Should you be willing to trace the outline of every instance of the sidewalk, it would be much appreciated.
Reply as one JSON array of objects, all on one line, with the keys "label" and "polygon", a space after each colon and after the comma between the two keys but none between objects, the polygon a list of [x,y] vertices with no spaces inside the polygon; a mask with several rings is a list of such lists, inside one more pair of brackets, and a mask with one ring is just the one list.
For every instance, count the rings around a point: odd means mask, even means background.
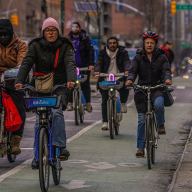
[{"label": "sidewalk", "polygon": [[172,191],[173,192],[192,192],[192,137],[190,134],[190,137],[188,139],[188,144],[185,150],[185,152],[183,158],[183,162],[182,160],[181,166],[178,172],[177,179],[176,177],[176,182]]}]

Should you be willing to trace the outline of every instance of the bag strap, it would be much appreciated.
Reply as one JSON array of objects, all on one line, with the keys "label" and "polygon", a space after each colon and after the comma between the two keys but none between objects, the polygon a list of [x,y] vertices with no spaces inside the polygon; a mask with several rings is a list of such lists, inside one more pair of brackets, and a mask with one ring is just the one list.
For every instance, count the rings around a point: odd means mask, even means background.
[{"label": "bag strap", "polygon": [[58,57],[59,59],[60,48],[58,48],[56,52],[54,64],[54,71],[58,65]]}]

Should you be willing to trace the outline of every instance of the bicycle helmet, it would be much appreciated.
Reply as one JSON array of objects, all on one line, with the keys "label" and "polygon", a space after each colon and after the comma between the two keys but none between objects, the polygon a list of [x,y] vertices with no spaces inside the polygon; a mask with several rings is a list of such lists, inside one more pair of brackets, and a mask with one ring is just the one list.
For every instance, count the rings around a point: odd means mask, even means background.
[{"label": "bicycle helmet", "polygon": [[146,38],[150,38],[156,41],[157,43],[158,41],[159,35],[156,33],[152,31],[146,31],[148,32],[144,32],[143,35],[143,40],[148,39]]}]

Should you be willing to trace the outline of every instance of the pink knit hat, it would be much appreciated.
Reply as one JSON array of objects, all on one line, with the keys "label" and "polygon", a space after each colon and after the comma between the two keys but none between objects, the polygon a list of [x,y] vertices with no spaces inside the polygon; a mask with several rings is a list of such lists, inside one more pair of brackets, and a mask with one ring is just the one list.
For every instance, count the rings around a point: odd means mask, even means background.
[{"label": "pink knit hat", "polygon": [[60,30],[58,22],[53,18],[52,17],[46,18],[43,23],[41,31],[42,31],[42,34],[44,30],[48,27],[55,27],[59,32],[60,34]]}]

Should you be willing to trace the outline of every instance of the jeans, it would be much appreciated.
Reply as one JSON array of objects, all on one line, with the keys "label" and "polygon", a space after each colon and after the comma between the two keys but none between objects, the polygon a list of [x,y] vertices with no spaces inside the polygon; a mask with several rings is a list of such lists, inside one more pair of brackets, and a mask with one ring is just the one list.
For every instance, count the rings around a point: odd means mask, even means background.
[{"label": "jeans", "polygon": [[[102,109],[102,116],[103,122],[108,122],[107,111],[107,104],[108,96],[108,92],[109,91],[105,90],[100,89],[100,92],[102,97],[102,101],[101,105]],[[126,103],[128,99],[129,91],[128,89],[125,89],[125,87],[123,87],[119,90],[118,91],[120,95],[120,99],[121,103]]]},{"label": "jeans", "polygon": [[[138,119],[137,136],[137,148],[142,149],[146,148],[145,147],[145,113],[138,113]],[[155,114],[157,122],[157,127],[158,127],[164,124],[165,121],[164,116],[164,100],[163,96],[159,96],[154,100],[153,107],[154,105]]]},{"label": "jeans", "polygon": [[[57,146],[60,147],[66,147],[66,139],[65,124],[63,112],[61,109],[52,109],[52,144]],[[39,126],[39,121],[37,116],[35,126],[35,133],[37,133],[37,130]],[[34,146],[37,141],[38,143],[38,140],[35,135],[35,139],[34,144]]]}]

